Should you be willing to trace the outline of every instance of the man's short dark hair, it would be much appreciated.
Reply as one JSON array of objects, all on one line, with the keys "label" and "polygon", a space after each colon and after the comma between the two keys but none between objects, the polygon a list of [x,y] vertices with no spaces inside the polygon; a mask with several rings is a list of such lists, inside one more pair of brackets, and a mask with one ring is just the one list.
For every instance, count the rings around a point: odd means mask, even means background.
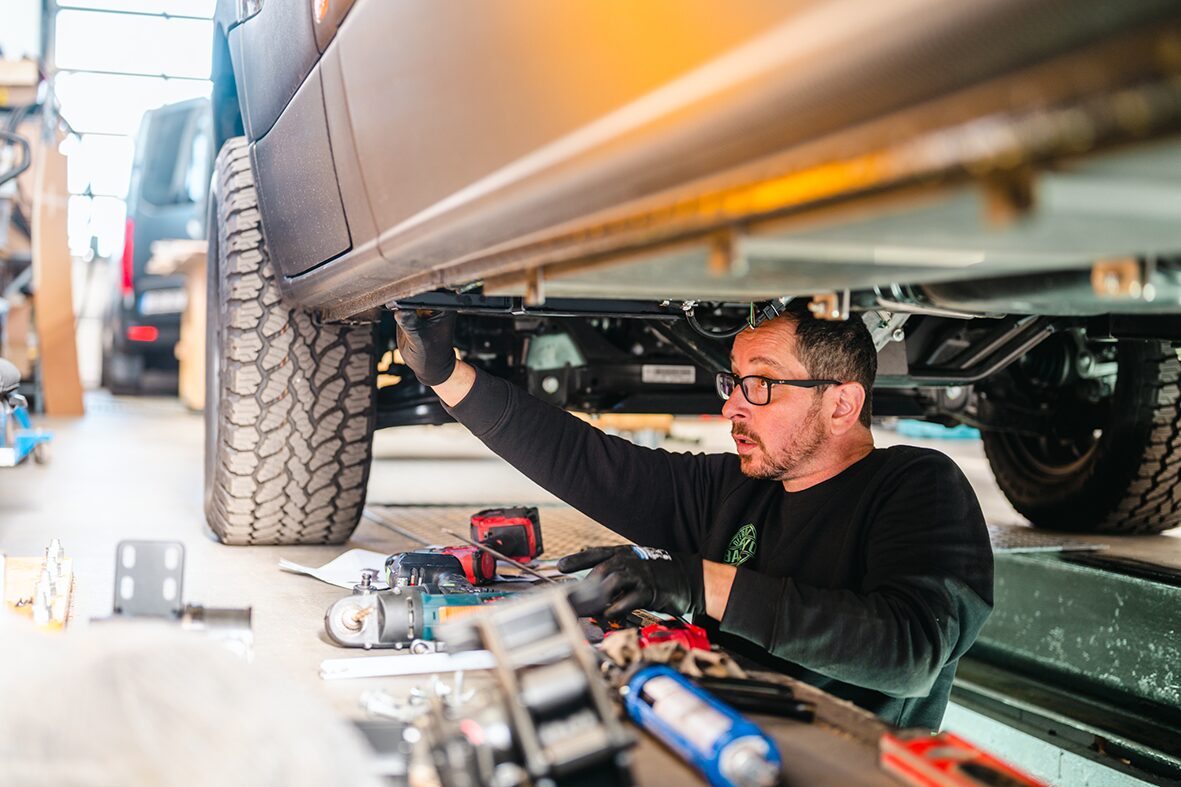
[{"label": "man's short dark hair", "polygon": [[860,422],[867,427],[871,426],[873,385],[877,369],[877,355],[872,338],[861,316],[855,313],[845,320],[825,320],[816,318],[807,308],[806,303],[792,303],[783,316],[796,322],[797,352],[802,363],[812,379],[830,379],[860,383],[865,391],[865,400],[859,416]]}]

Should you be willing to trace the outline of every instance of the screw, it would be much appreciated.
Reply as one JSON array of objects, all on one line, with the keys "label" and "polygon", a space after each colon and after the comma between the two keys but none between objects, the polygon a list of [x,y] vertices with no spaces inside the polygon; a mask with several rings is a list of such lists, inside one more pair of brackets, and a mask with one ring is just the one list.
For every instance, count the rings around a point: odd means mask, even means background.
[{"label": "screw", "polygon": [[360,582],[354,586],[353,590],[355,594],[368,594],[374,591],[373,583],[379,573],[373,569],[362,569],[360,573]]}]

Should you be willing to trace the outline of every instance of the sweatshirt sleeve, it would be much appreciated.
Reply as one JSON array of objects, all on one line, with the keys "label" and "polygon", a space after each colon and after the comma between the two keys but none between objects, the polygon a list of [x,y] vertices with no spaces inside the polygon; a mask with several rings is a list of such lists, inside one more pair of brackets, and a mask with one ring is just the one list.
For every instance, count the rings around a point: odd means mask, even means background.
[{"label": "sweatshirt sleeve", "polygon": [[992,609],[992,554],[987,532],[974,492],[957,467],[943,455],[931,453],[897,471],[894,490],[881,501],[869,527],[864,581],[857,590],[817,588],[788,578],[773,577],[738,568],[720,628],[763,647],[774,655],[834,679],[900,697],[926,696],[945,664],[963,655],[973,642]]},{"label": "sweatshirt sleeve", "polygon": [[566,412],[541,401],[504,380],[477,369],[476,383],[466,397],[448,411],[492,450],[532,480],[594,520],[636,543],[683,552],[700,552],[708,519],[724,470],[725,455],[691,455],[641,447],[605,433]]}]

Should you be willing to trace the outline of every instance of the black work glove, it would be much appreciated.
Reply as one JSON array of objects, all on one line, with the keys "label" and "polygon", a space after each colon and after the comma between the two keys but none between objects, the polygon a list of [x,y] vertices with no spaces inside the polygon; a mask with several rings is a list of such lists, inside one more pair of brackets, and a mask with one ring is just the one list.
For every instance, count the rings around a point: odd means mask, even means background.
[{"label": "black work glove", "polygon": [[593,567],[587,578],[601,583],[599,606],[606,605],[606,609],[577,609],[579,614],[592,615],[604,612],[608,618],[622,618],[635,609],[646,609],[676,615],[705,611],[702,557],[643,547],[618,546],[614,547],[593,547],[562,558],[558,562],[558,569],[566,574]]},{"label": "black work glove", "polygon": [[433,386],[443,383],[451,376],[456,364],[454,348],[454,335],[455,313],[438,311],[420,313],[414,310],[398,310],[395,314],[397,325],[397,346],[404,362],[424,385]]}]

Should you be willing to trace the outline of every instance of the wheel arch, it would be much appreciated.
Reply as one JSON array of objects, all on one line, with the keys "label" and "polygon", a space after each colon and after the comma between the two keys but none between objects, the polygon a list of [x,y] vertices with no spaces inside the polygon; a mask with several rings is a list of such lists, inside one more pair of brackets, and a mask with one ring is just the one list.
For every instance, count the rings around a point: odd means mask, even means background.
[{"label": "wheel arch", "polygon": [[219,19],[214,26],[211,73],[212,87],[211,98],[215,151],[219,151],[227,140],[245,134],[244,123],[238,88],[238,82],[230,49],[228,31]]}]

